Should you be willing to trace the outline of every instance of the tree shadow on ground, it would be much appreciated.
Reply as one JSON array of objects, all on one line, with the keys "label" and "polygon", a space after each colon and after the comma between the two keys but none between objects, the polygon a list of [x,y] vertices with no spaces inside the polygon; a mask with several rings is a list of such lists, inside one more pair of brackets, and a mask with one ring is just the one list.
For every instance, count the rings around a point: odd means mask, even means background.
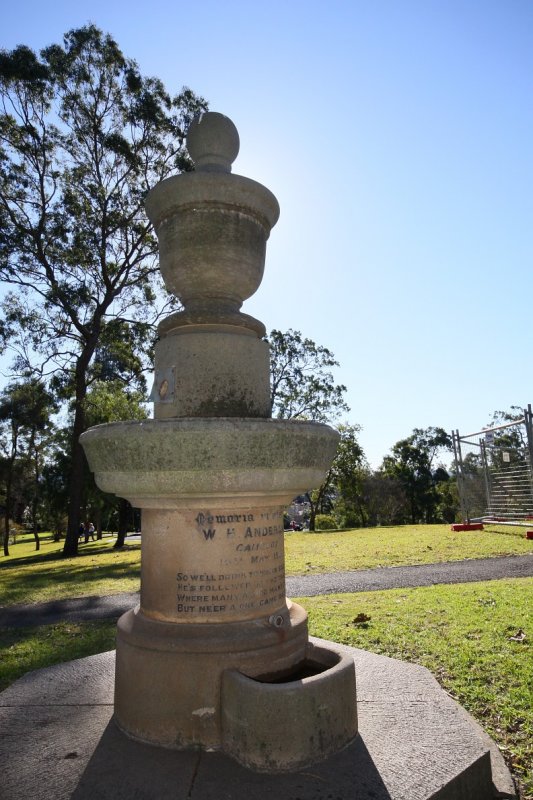
[{"label": "tree shadow on ground", "polygon": [[[28,566],[28,559],[19,559],[18,570],[14,568],[4,576],[4,584],[2,588],[1,601],[2,606],[23,603],[41,602],[51,599],[37,596],[41,590],[56,586],[58,590],[53,596],[61,599],[60,583],[66,584],[69,590],[66,596],[70,597],[74,594],[80,596],[100,593],[97,587],[104,582],[112,583],[116,581],[134,580],[136,584],[129,591],[137,591],[140,584],[140,561],[131,562],[128,558],[120,558],[121,553],[116,550],[116,556],[111,563],[98,562],[88,563],[86,559],[82,561],[71,560],[67,562],[59,557],[50,555],[33,561],[34,566],[38,565],[40,568],[27,571],[24,567]],[[99,550],[95,550],[90,553],[96,556]],[[125,591],[123,586],[114,591]],[[73,590],[77,584],[78,591]],[[5,565],[8,570],[11,565]],[[107,594],[113,594],[108,589]]]}]

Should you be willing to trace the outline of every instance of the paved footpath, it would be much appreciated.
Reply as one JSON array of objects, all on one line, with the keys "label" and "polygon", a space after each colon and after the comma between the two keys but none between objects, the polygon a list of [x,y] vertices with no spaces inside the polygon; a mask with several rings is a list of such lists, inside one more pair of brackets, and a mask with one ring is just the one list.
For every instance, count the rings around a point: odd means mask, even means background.
[{"label": "paved footpath", "polygon": [[[533,576],[533,553],[522,555],[466,560],[462,561],[408,566],[377,568],[364,570],[286,577],[287,594],[290,598],[340,593],[371,591],[454,583],[461,583]],[[20,604],[0,608],[0,628],[52,624],[62,621],[76,621],[116,618],[139,602],[139,593],[124,593],[101,597],[94,596],[32,604]]]}]

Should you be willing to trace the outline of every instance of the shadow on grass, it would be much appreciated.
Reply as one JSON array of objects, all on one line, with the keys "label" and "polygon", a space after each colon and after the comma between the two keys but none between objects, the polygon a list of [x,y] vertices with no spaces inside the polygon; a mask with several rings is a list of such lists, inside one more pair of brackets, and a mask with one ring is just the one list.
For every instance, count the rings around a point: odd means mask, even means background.
[{"label": "shadow on grass", "polygon": [[0,561],[0,567],[3,569],[12,569],[35,565],[35,564],[51,562],[66,562],[71,558],[73,559],[87,557],[95,555],[104,554],[108,555],[113,554],[119,555],[131,552],[140,551],[141,547],[140,543],[131,545],[127,544],[121,548],[115,550],[113,546],[108,543],[92,547],[84,552],[82,544],[77,556],[64,556],[62,550],[51,552],[36,551],[34,554],[17,557],[10,556],[8,560],[4,560]]},{"label": "shadow on grass", "polygon": [[[527,526],[516,526],[514,529],[511,525],[509,528],[495,527],[489,526],[485,524],[484,528],[485,532],[492,534],[501,535],[520,539],[525,538]],[[531,529],[533,529],[533,520],[531,524]]]},{"label": "shadow on grass", "polygon": [[[112,551],[104,547],[96,547],[82,555],[92,557],[90,562],[86,557],[65,559],[59,553],[38,554],[13,560],[2,565],[5,571],[1,596],[1,605],[5,606],[17,603],[30,603],[46,600],[46,597],[39,596],[42,590],[55,586],[57,590],[56,597],[62,597],[61,584],[68,585],[68,596],[85,595],[90,594],[93,586],[107,581],[111,584],[115,581],[140,580],[140,562],[130,560],[124,551]],[[111,563],[99,562],[98,555],[105,552],[108,556],[113,552],[113,559]],[[139,551],[139,545],[128,547],[128,552]],[[125,587],[121,586],[114,591],[124,591]]]}]

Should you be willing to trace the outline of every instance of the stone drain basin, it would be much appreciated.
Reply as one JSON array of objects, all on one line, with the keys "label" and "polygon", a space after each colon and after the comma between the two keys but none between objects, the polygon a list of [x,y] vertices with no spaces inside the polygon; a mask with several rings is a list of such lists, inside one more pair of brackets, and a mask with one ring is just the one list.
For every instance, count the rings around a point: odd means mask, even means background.
[{"label": "stone drain basin", "polygon": [[324,758],[349,744],[357,734],[356,689],[354,664],[352,659],[342,655],[333,649],[308,644],[306,658],[288,674],[249,677],[236,670],[226,670],[222,677],[222,746],[224,751],[246,766],[259,771],[276,772],[299,769]]}]

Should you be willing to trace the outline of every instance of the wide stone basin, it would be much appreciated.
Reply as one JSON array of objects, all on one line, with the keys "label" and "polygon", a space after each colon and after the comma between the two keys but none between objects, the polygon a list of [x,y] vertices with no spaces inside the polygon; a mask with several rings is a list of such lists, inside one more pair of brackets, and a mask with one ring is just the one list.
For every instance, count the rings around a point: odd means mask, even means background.
[{"label": "wide stone basin", "polygon": [[180,498],[210,495],[242,495],[259,493],[290,500],[295,496],[321,484],[334,456],[340,435],[326,424],[289,420],[224,418],[178,418],[167,420],[153,420],[113,423],[94,427],[83,434],[80,440],[98,485],[102,490],[126,498],[136,507],[172,507]]}]

